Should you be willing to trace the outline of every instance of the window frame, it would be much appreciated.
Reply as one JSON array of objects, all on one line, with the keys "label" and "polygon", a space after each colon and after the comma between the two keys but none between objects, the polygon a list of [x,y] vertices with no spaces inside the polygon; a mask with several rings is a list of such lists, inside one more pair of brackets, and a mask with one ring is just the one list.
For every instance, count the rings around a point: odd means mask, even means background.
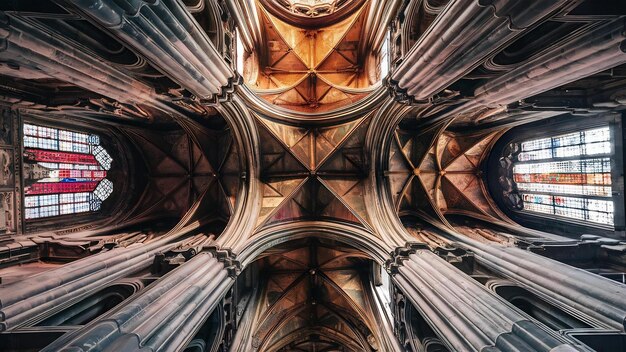
[{"label": "window frame", "polygon": [[[19,215],[18,221],[20,221],[23,229],[48,227],[49,226],[60,227],[57,225],[69,222],[74,226],[81,226],[87,221],[92,221],[95,219],[104,219],[108,217],[108,210],[119,204],[116,190],[107,200],[110,204],[105,207],[103,201],[101,208],[97,211],[89,211],[66,214],[62,214],[61,209],[61,203],[59,202],[57,215],[33,218],[26,219],[26,201],[25,178],[23,172],[20,172],[21,189],[18,195],[22,210]],[[110,146],[107,142],[103,141],[103,137],[107,135],[106,130],[90,128],[82,123],[70,124],[49,120],[48,118],[36,116],[22,116],[19,120],[17,125],[19,140],[17,145],[20,153],[20,169],[24,170],[24,153],[27,148],[33,148],[24,146],[24,125],[28,124],[86,134],[90,135],[95,133],[100,139],[100,144],[107,152],[111,151],[116,152],[116,148]],[[111,168],[108,172],[118,168],[119,165]],[[116,163],[125,161],[116,159]]]},{"label": "window frame", "polygon": [[[488,162],[486,171],[488,184],[492,197],[505,214],[513,220],[523,226],[570,237],[587,233],[621,238],[624,234],[625,222],[624,207],[624,162],[623,138],[624,134],[621,113],[608,113],[603,115],[590,117],[574,116],[569,114],[516,126],[507,131],[495,144]],[[614,205],[613,226],[609,225],[551,214],[545,214],[515,209],[504,201],[503,189],[498,179],[503,169],[499,161],[508,145],[541,138],[554,137],[569,133],[597,128],[609,126],[611,133],[611,155],[609,156],[611,164],[611,192]],[[514,182],[511,164],[510,179]],[[545,162],[552,159],[532,161],[533,162]]]}]

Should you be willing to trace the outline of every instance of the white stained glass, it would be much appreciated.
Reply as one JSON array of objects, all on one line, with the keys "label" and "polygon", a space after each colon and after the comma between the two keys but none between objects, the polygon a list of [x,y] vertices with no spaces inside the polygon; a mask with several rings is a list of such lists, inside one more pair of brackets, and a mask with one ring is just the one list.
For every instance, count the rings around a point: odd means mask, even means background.
[{"label": "white stained glass", "polygon": [[63,151],[72,152],[72,142],[64,141],[60,141],[59,144],[59,150]]},{"label": "white stained glass", "polygon": [[36,196],[27,196],[24,198],[25,206],[26,208],[30,208],[38,206],[39,202],[38,201],[38,197]]},{"label": "white stained glass", "polygon": [[61,204],[60,207],[60,214],[63,215],[70,214],[74,213],[74,204],[72,203],[68,204]]},{"label": "white stained glass", "polygon": [[584,154],[582,145],[577,145],[573,146],[567,146],[563,147],[555,148],[555,156],[560,158],[571,157],[579,156]]},{"label": "white stained glass", "polygon": [[90,148],[89,145],[67,141],[59,141],[59,150],[62,151],[78,153],[86,154],[90,152]]},{"label": "white stained glass", "polygon": [[557,215],[572,218],[581,220],[585,220],[585,212],[583,209],[567,208],[559,207],[555,207],[554,210],[554,214]]},{"label": "white stained glass", "polygon": [[613,225],[614,223],[614,216],[613,212],[608,213],[602,212],[590,211],[588,212],[589,220],[591,221],[604,224]]},{"label": "white stained glass", "polygon": [[565,194],[593,196],[610,197],[611,195],[611,186],[582,185],[555,184],[539,183],[518,183],[517,185],[519,190],[528,192]]},{"label": "white stained glass", "polygon": [[24,147],[31,148],[45,149],[52,150],[58,150],[58,141],[54,139],[43,138],[28,136],[24,136]]},{"label": "white stained glass", "polygon": [[557,173],[597,173],[610,172],[610,158],[599,158],[597,159],[592,159],[572,160],[537,163],[532,163],[518,164],[514,165],[513,170],[514,174]]},{"label": "white stained glass", "polygon": [[24,125],[23,123],[23,134],[26,136],[32,136],[36,135],[36,133],[37,127],[34,125],[25,123]]},{"label": "white stained glass", "polygon": [[107,179],[102,179],[94,191],[94,194],[102,201],[106,200],[109,197],[113,190],[113,183]]},{"label": "white stained glass", "polygon": [[25,218],[28,219],[32,219],[39,218],[39,208],[26,208],[25,211]]},{"label": "white stained glass", "polygon": [[74,196],[75,202],[87,202],[91,197],[91,193],[87,192],[84,192],[80,193],[75,193]]},{"label": "white stained glass", "polygon": [[575,145],[581,144],[581,133],[579,132],[574,132],[576,133],[572,133],[552,138],[553,147],[557,147]]},{"label": "white stained glass", "polygon": [[110,169],[112,161],[113,160],[105,149],[100,146],[96,146],[93,151],[93,154],[98,162],[99,162],[103,169],[108,170]]},{"label": "white stained glass", "polygon": [[89,143],[89,135],[84,133],[77,132],[64,130],[59,130],[59,140],[87,144]]},{"label": "white stained glass", "polygon": [[32,148],[36,148],[37,146],[37,140],[35,137],[29,136],[24,136],[24,147]]},{"label": "white stained glass", "polygon": [[88,202],[83,202],[81,203],[76,203],[75,206],[75,212],[79,213],[82,212],[87,212],[90,210]]},{"label": "white stained glass", "polygon": [[41,126],[35,126],[35,129],[33,134],[32,135],[44,138],[51,139],[57,139],[58,137],[58,133],[57,129]]},{"label": "white stained glass", "polygon": [[524,151],[528,151],[551,148],[552,144],[551,138],[544,138],[540,139],[528,141],[521,143],[521,150]]},{"label": "white stained glass", "polygon": [[44,206],[39,208],[39,216],[42,217],[58,216],[59,214],[59,207],[58,205],[54,205],[52,206]]},{"label": "white stained glass", "polygon": [[72,135],[71,137],[72,132],[64,130],[60,130],[59,133],[59,140],[68,141],[72,141]]},{"label": "white stained glass", "polygon": [[59,195],[55,194],[50,194],[52,195],[43,195],[39,196],[39,199],[40,205],[55,205],[59,203]]},{"label": "white stained glass", "polygon": [[595,143],[586,144],[580,145],[570,146],[555,148],[555,156],[561,158],[572,157],[584,155],[588,155],[611,154],[611,146],[610,142],[597,142]]},{"label": "white stained glass", "polygon": [[610,200],[588,199],[588,202],[587,207],[589,210],[596,211],[612,213],[614,212],[614,205],[612,200],[611,200]]},{"label": "white stained glass", "polygon": [[605,127],[601,128],[584,131],[583,133],[584,135],[584,139],[586,143],[600,142],[605,141],[610,141],[611,136],[610,135],[610,128],[608,127]]},{"label": "white stained glass", "polygon": [[73,203],[74,201],[74,194],[72,193],[63,193],[65,194],[60,194],[60,203],[62,204],[69,203]]},{"label": "white stained glass", "polygon": [[518,160],[521,161],[531,161],[536,160],[547,159],[552,158],[552,149],[540,149],[542,150],[537,150],[525,152],[520,153],[518,156]]},{"label": "white stained glass", "polygon": [[86,202],[83,202],[79,203],[65,204],[61,205],[61,215],[72,214],[80,213],[89,211],[89,203]]},{"label": "white stained glass", "polygon": [[585,155],[611,154],[611,143],[609,142],[599,142],[595,143],[585,144]]}]

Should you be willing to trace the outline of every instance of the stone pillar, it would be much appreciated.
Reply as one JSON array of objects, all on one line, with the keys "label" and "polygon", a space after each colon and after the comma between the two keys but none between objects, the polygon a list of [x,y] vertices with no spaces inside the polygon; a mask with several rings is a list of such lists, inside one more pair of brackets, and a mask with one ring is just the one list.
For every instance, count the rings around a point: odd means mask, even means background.
[{"label": "stone pillar", "polygon": [[626,327],[626,286],[617,282],[578,268],[570,266],[522,249],[491,244],[480,243],[458,236],[459,245],[472,251],[477,262],[495,273],[511,280],[539,295],[547,298],[557,306],[577,310],[612,328],[623,331]]},{"label": "stone pillar", "polygon": [[151,243],[115,249],[88,257],[39,274],[18,282],[0,287],[0,331],[11,330],[45,313],[55,312],[64,309],[68,303],[76,302],[90,294],[95,292],[107,284],[150,266],[158,252],[165,251],[175,246],[175,242],[168,244],[169,239],[165,238]]},{"label": "stone pillar", "polygon": [[232,85],[234,73],[210,41],[199,25],[179,0],[165,0],[153,2],[133,1],[123,8],[114,0],[70,0],[76,7],[90,16],[97,25],[102,26],[148,60],[159,70],[201,99],[213,99],[222,94],[223,89]]},{"label": "stone pillar", "polygon": [[550,331],[544,330],[497,295],[423,246],[412,245],[396,250],[389,267],[393,277],[393,281],[420,313],[439,337],[452,351],[576,351],[573,345],[569,345],[562,337]]},{"label": "stone pillar", "polygon": [[102,350],[123,351],[131,351],[145,349],[156,351],[182,350],[192,339],[228,291],[235,281],[235,275],[238,271],[235,264],[227,258],[218,259],[220,256],[218,252],[202,252],[170,272],[106,318],[64,336],[47,347],[42,351],[98,351]]}]

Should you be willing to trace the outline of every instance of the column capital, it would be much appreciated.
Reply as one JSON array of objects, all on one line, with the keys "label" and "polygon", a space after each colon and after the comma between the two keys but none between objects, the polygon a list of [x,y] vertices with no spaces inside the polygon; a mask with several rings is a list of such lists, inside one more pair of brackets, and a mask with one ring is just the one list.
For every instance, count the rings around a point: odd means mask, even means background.
[{"label": "column capital", "polygon": [[430,250],[430,248],[424,243],[412,241],[407,241],[404,246],[395,248],[393,252],[391,252],[391,258],[387,260],[385,264],[385,268],[389,274],[394,275],[398,273],[398,268],[403,265],[403,262],[407,260],[410,255],[415,253],[419,250]]},{"label": "column capital", "polygon": [[219,262],[223,263],[224,267],[228,270],[229,277],[234,279],[240,274],[242,270],[242,266],[240,262],[236,258],[236,254],[229,248],[220,248],[216,243],[212,243],[204,246],[203,250],[212,254]]}]

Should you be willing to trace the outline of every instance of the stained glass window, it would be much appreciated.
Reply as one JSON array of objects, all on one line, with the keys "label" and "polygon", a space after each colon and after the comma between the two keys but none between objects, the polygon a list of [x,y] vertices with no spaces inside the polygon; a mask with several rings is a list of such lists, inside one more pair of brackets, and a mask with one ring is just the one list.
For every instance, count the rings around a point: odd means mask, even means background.
[{"label": "stained glass window", "polygon": [[380,79],[384,78],[388,75],[390,67],[390,55],[389,51],[390,41],[390,32],[385,37],[385,39],[382,45],[380,52]]},{"label": "stained glass window", "polygon": [[98,211],[103,203],[113,192],[113,183],[107,179],[107,172],[111,167],[113,159],[100,143],[100,139],[98,135],[24,123],[23,128],[24,139],[25,219],[32,219]]},{"label": "stained glass window", "polygon": [[611,162],[611,129],[607,127],[591,129],[550,137],[524,141],[519,144],[519,152],[513,166],[513,178],[523,202],[523,211],[553,215],[601,224],[612,225],[614,220],[614,205],[612,197]]}]

